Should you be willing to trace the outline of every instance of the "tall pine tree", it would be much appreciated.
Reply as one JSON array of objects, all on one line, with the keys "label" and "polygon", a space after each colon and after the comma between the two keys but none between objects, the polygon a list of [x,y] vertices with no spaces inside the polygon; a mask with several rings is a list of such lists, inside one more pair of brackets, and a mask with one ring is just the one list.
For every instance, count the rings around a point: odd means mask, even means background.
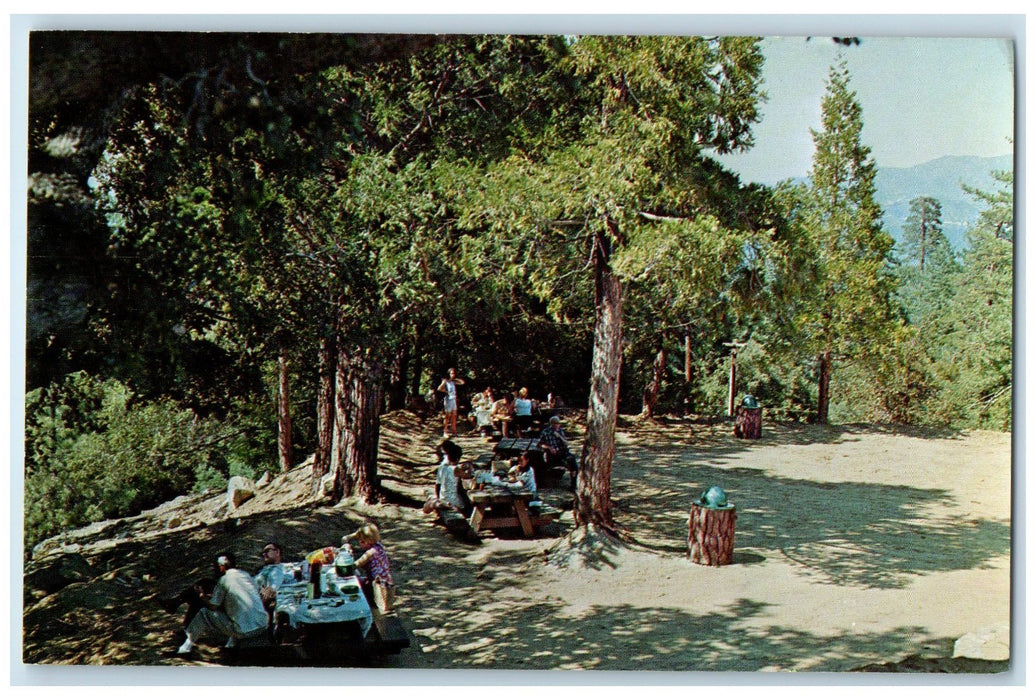
[{"label": "tall pine tree", "polygon": [[878,339],[890,333],[894,326],[890,297],[895,285],[890,269],[890,252],[894,241],[881,228],[881,211],[875,199],[876,166],[861,139],[863,120],[861,107],[849,85],[850,78],[846,63],[842,61],[830,69],[826,93],[822,103],[822,129],[812,131],[815,150],[809,186],[805,220],[815,259],[813,293],[802,300],[798,327],[804,331],[806,347],[816,356],[818,365],[818,423],[827,423],[831,397],[830,382],[834,360],[859,357]]}]

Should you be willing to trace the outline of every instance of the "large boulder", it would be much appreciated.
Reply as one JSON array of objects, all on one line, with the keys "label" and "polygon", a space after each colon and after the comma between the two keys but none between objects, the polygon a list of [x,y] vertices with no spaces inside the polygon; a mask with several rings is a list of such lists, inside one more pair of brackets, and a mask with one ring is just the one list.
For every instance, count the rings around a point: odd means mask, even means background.
[{"label": "large boulder", "polygon": [[256,492],[256,486],[254,481],[247,477],[238,475],[230,478],[228,482],[227,493],[228,502],[236,508],[254,496]]}]

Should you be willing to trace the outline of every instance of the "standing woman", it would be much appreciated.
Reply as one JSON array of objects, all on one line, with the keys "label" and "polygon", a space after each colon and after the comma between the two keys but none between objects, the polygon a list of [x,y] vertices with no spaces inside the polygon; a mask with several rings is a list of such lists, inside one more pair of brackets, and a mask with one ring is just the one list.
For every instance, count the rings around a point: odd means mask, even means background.
[{"label": "standing woman", "polygon": [[443,379],[437,390],[445,393],[444,404],[444,424],[443,437],[446,438],[457,435],[457,386],[465,384],[464,380],[457,377],[455,368],[449,368],[447,377]]}]

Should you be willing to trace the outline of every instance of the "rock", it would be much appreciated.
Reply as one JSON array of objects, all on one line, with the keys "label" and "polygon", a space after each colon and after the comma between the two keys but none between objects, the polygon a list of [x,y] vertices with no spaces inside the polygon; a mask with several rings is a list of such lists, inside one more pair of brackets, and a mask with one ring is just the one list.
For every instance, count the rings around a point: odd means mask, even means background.
[{"label": "rock", "polygon": [[88,581],[98,575],[95,570],[83,556],[77,553],[63,553],[46,560],[26,571],[24,579],[26,589],[43,590],[49,594],[60,590],[73,583]]},{"label": "rock", "polygon": [[264,471],[261,477],[255,482],[256,488],[262,488],[268,485],[272,481],[272,477],[268,471]]},{"label": "rock", "polygon": [[321,493],[325,496],[330,496],[333,490],[335,477],[333,473],[325,474],[321,479]]},{"label": "rock", "polygon": [[250,478],[238,475],[230,478],[228,482],[227,492],[228,500],[235,508],[252,498],[255,494],[256,488],[255,482]]},{"label": "rock", "polygon": [[181,517],[178,515],[173,515],[166,521],[165,526],[166,529],[174,529],[181,526],[183,522]]},{"label": "rock", "polygon": [[1006,660],[1010,659],[1010,627],[1007,622],[967,633],[954,642],[953,658],[962,657],[995,661]]}]

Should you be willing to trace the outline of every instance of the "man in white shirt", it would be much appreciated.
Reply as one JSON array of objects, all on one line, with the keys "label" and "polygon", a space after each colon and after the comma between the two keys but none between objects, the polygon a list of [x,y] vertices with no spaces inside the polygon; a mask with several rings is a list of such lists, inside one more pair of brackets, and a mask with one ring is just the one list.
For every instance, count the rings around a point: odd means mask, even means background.
[{"label": "man in white shirt", "polygon": [[217,557],[217,564],[222,574],[210,595],[199,591],[201,602],[204,607],[192,619],[185,630],[187,638],[178,650],[178,654],[190,654],[196,643],[207,638],[225,638],[227,648],[234,647],[238,640],[262,635],[267,631],[268,616],[255,581],[248,573],[237,568],[234,557],[230,552]]},{"label": "man in white shirt", "polygon": [[293,569],[291,565],[282,563],[282,551],[279,544],[271,541],[265,544],[261,554],[264,565],[256,575],[255,580],[260,592],[260,596],[267,608],[271,608],[276,600],[276,593],[284,583],[294,581]]}]

